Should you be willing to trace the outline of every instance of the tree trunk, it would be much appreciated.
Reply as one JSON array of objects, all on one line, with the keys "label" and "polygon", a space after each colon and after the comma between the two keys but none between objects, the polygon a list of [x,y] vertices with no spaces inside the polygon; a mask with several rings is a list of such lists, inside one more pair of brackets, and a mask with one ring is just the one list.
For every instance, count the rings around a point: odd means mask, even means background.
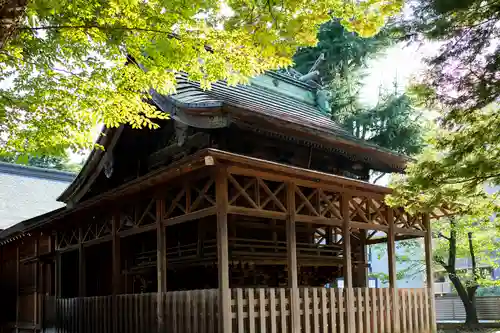
[{"label": "tree trunk", "polygon": [[466,289],[461,282],[454,270],[451,273],[449,270],[448,275],[450,280],[453,284],[464,306],[466,314],[466,318],[465,325],[469,327],[476,327],[479,323],[477,313],[475,292],[476,292],[477,287],[470,287]]},{"label": "tree trunk", "polygon": [[24,14],[25,8],[27,4],[27,0],[6,0],[4,1],[0,1],[0,50],[2,49],[9,39],[14,37],[18,25]]},{"label": "tree trunk", "polygon": [[456,290],[464,306],[466,314],[466,326],[473,328],[478,326],[479,323],[477,314],[476,299],[475,295],[478,286],[477,283],[477,269],[475,261],[475,256],[472,241],[472,234],[468,233],[469,243],[469,247],[472,259],[474,276],[473,285],[466,288],[462,283],[456,272],[455,263],[456,265],[457,239],[457,227],[455,219],[451,217],[450,222],[450,237],[441,236],[448,240],[449,244],[448,260],[448,264],[444,263],[442,260],[438,261],[445,269],[448,273],[449,278]]},{"label": "tree trunk", "polygon": [[477,313],[476,300],[476,294],[477,286],[472,286],[474,287],[469,287],[467,291],[469,304],[466,308],[465,306],[466,314],[466,323],[465,321],[466,326],[473,327],[478,326],[479,322]]}]

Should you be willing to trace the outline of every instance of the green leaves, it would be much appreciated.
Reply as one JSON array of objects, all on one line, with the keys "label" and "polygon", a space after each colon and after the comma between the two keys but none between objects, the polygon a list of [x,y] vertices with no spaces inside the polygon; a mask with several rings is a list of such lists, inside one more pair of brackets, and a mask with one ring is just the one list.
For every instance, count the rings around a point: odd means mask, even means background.
[{"label": "green leaves", "polygon": [[187,72],[190,79],[200,81],[203,87],[209,89],[211,83],[222,79],[234,84],[269,70],[290,65],[292,56],[298,47],[315,45],[317,27],[333,16],[343,21],[348,28],[367,36],[377,32],[386,17],[396,13],[401,5],[399,0],[386,1],[379,0],[351,3],[338,0],[305,1],[299,0],[273,1],[231,0],[224,3],[214,0],[175,1],[155,0],[129,0],[125,1],[103,0],[31,0],[16,32],[0,52],[0,75],[4,80],[0,86],[1,150],[8,152],[52,151],[57,147],[83,148],[91,145],[90,130],[99,122],[111,127],[126,123],[135,128],[155,127],[154,120],[165,116],[146,103],[150,87],[167,94],[175,92],[175,71]]}]

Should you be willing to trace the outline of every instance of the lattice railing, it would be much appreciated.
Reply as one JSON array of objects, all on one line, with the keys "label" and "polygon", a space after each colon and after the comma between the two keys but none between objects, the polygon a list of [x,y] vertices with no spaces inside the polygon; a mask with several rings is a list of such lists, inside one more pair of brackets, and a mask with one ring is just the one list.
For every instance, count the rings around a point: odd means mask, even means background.
[{"label": "lattice railing", "polygon": [[167,188],[162,194],[164,200],[163,215],[165,219],[176,217],[191,213],[215,206],[216,202],[215,187],[215,181],[213,176],[208,176],[198,179],[196,179]]}]

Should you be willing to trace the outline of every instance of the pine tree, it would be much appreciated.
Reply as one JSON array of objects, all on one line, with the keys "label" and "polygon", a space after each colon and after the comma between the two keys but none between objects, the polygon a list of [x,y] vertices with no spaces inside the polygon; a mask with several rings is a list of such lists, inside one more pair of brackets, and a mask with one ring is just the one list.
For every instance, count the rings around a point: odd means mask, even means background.
[{"label": "pine tree", "polygon": [[318,43],[316,47],[300,49],[294,57],[295,69],[303,73],[307,73],[318,57],[324,53],[325,59],[317,68],[323,81],[331,96],[332,119],[343,126],[356,136],[378,145],[404,154],[413,155],[419,152],[422,146],[422,134],[424,130],[420,117],[420,113],[413,105],[412,99],[405,93],[401,93],[396,81],[393,88],[387,91],[381,89],[378,101],[375,107],[368,107],[359,103],[359,97],[362,93],[364,73],[368,59],[374,58],[395,42],[394,37],[384,30],[373,37],[364,38],[352,32],[347,31],[336,21],[330,21],[321,27],[318,34]]}]

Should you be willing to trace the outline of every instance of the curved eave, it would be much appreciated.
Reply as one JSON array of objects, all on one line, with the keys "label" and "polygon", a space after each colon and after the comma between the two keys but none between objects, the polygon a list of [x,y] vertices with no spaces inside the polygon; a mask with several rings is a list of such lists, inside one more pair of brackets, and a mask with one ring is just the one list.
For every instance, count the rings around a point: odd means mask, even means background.
[{"label": "curved eave", "polygon": [[[299,123],[282,118],[269,115],[267,112],[261,112],[257,109],[249,109],[239,106],[235,106],[229,103],[221,102],[210,107],[201,104],[195,105],[183,106],[184,111],[190,114],[195,115],[203,110],[203,116],[215,115],[219,115],[224,111],[228,113],[232,122],[238,122],[238,119],[251,119],[259,118],[267,122],[271,125],[282,128],[285,127],[290,130],[294,131],[304,139],[308,138],[325,146],[335,147],[342,146],[344,150],[351,148],[357,151],[354,155],[359,159],[366,162],[375,162],[379,165],[387,165],[386,172],[403,172],[407,164],[411,159],[406,156],[378,146],[357,138],[353,136],[347,135],[343,132],[337,132],[329,128],[314,125],[314,123],[306,122]],[[360,158],[361,154],[365,158]]]},{"label": "curved eave", "polygon": [[104,128],[96,142],[97,145],[104,147],[104,150],[98,147],[94,148],[90,154],[81,170],[73,181],[57,199],[57,201],[66,203],[67,204],[72,201],[73,197],[82,190],[83,187],[92,182],[92,178],[95,178],[101,170],[103,165],[102,160],[107,151],[112,150],[118,139],[123,129],[123,125],[117,128]]}]

